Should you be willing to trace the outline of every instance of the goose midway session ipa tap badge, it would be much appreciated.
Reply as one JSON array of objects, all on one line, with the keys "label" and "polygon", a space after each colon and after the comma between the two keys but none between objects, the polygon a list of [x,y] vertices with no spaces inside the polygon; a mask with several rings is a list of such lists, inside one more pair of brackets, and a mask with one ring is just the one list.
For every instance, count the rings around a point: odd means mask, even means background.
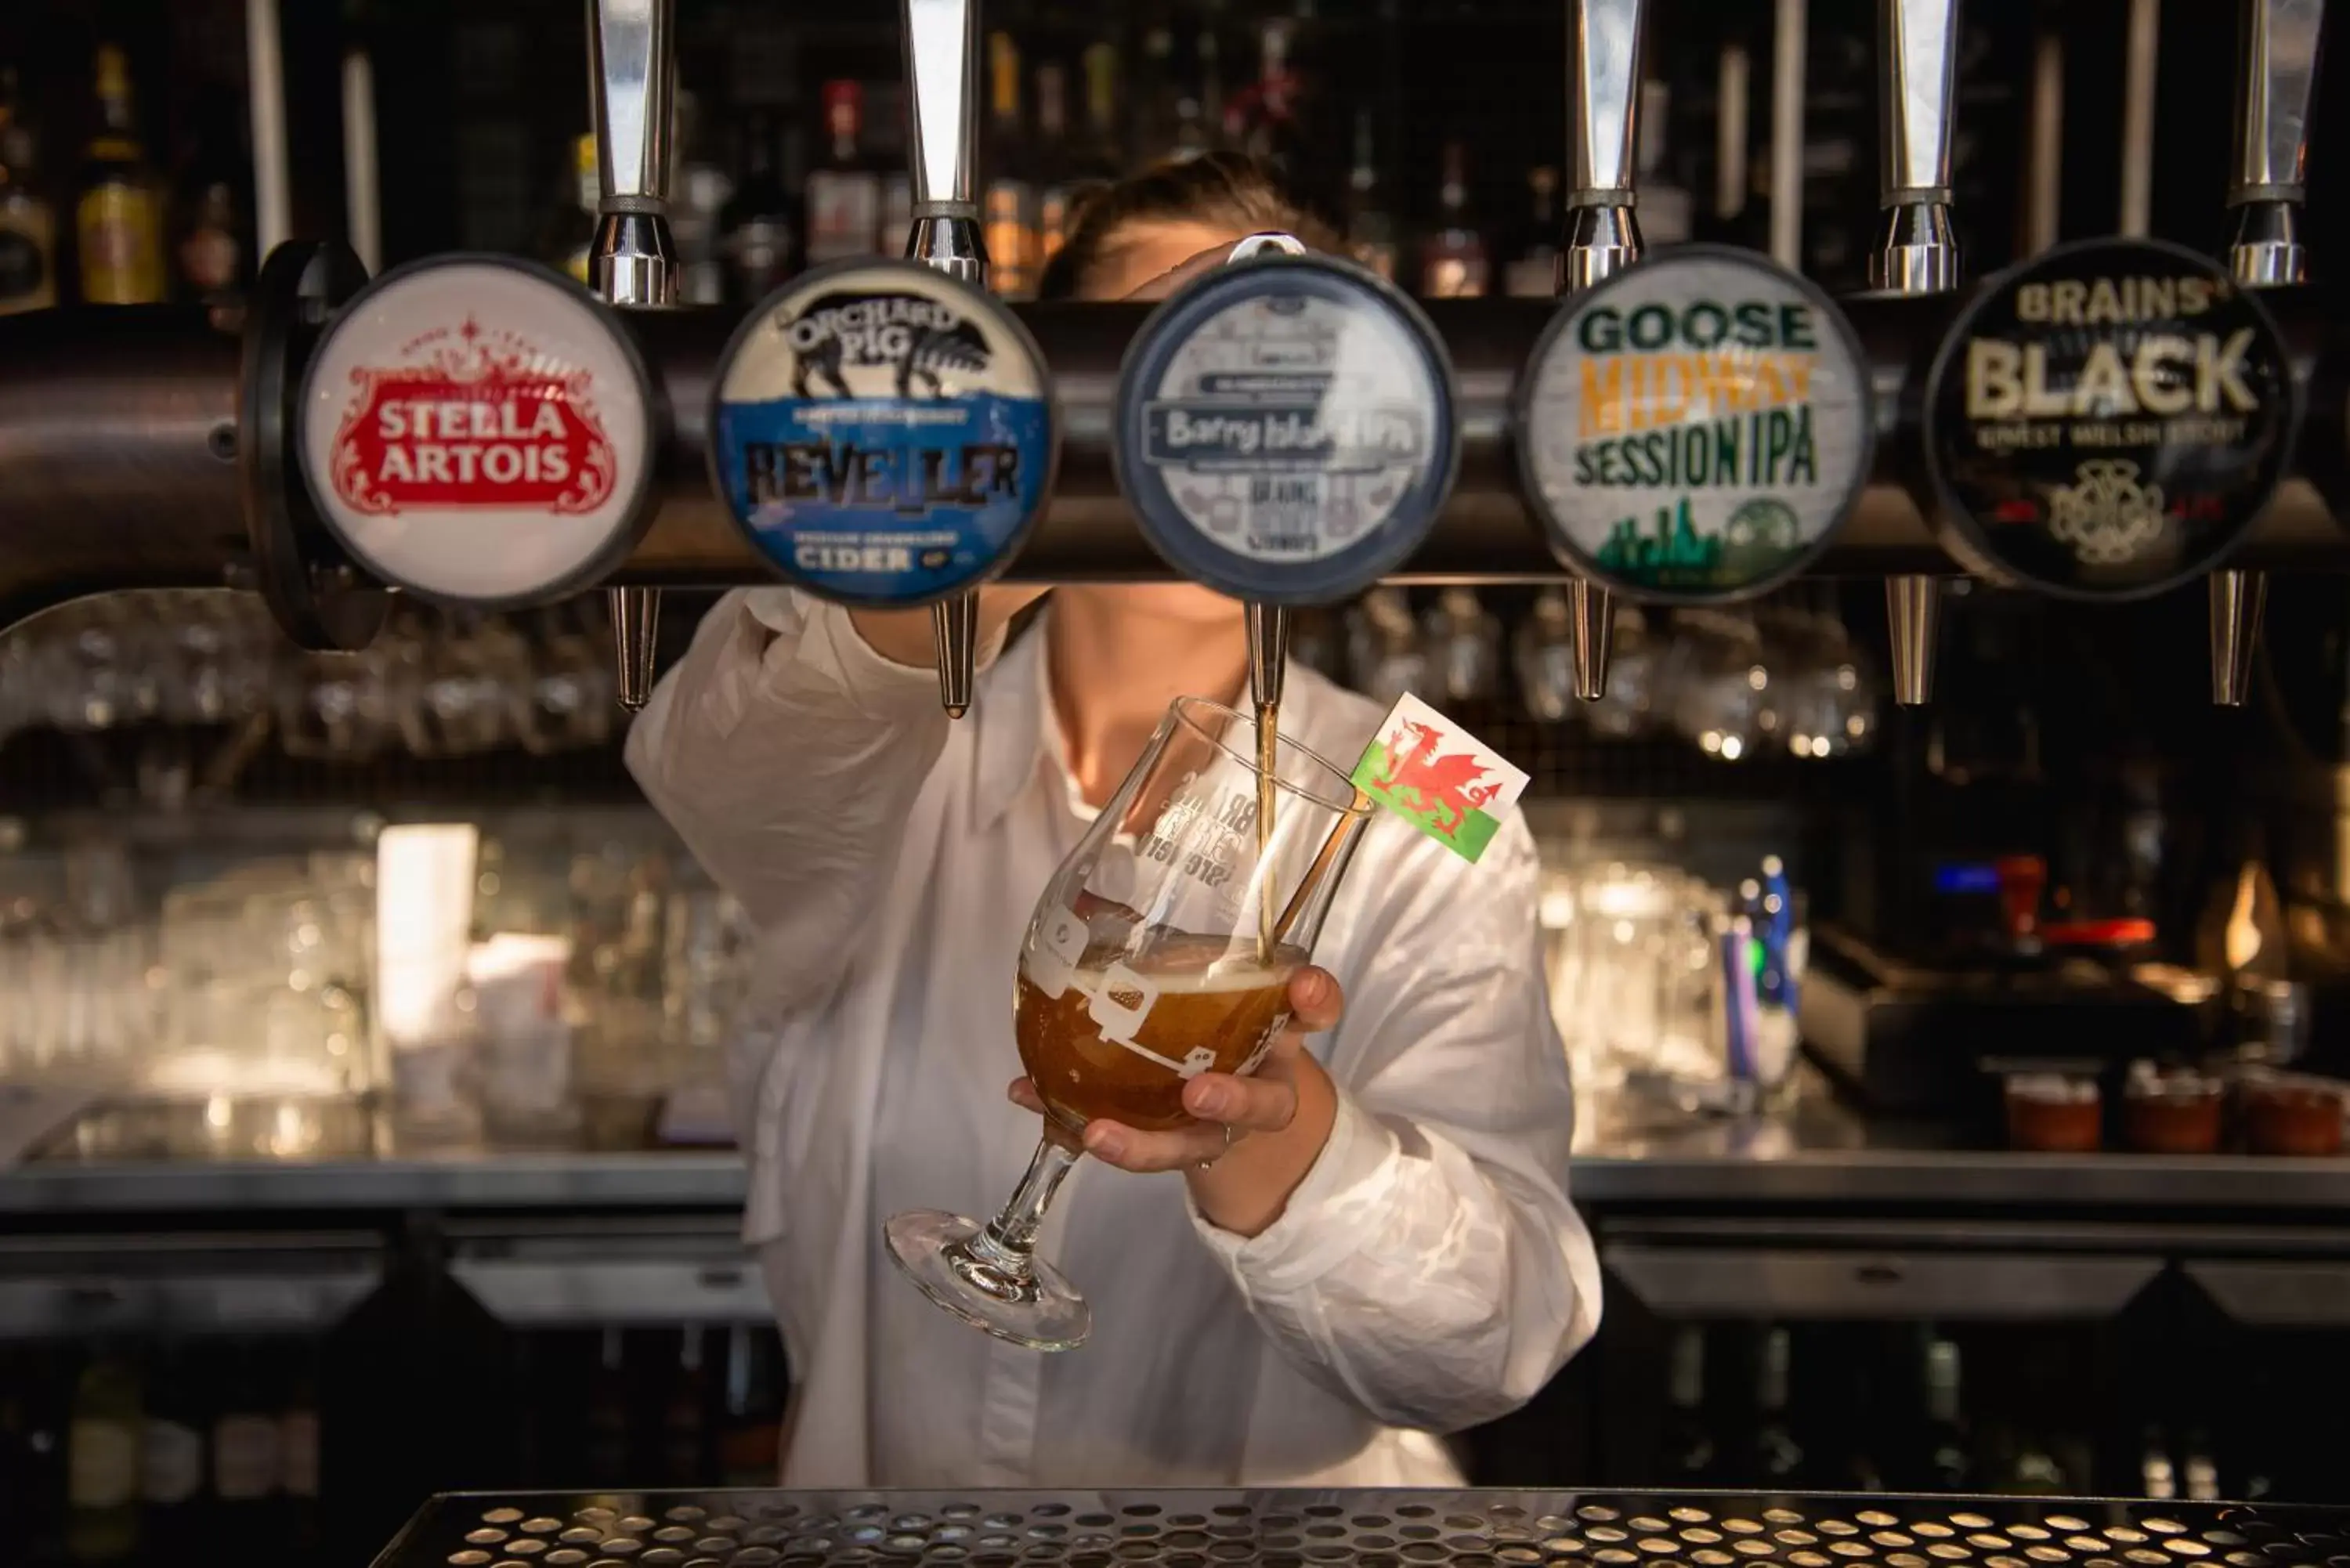
[{"label": "goose midway session ipa tap badge", "polygon": [[1875,445],[1866,362],[1847,322],[1820,289],[1754,253],[1686,245],[1638,264],[1566,304],[1538,340],[1516,411],[1523,484],[1561,561],[1583,576],[1633,597],[1679,604],[1751,598],[1799,572],[1825,549],[1866,484]]}]

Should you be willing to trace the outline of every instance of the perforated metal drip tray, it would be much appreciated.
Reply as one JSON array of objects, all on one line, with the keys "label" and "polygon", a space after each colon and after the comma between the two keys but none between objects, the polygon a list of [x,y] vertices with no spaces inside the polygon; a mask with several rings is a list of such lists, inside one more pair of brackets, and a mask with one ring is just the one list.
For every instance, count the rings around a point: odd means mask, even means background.
[{"label": "perforated metal drip tray", "polygon": [[743,1490],[700,1493],[452,1495],[432,1500],[379,1561],[379,1568],[742,1568],[962,1564],[975,1568],[1108,1568],[1148,1563],[1170,1568],[1456,1565],[1460,1568],[2350,1568],[2350,1509],[1987,1499],[1809,1498],[1480,1491],[787,1492]]}]

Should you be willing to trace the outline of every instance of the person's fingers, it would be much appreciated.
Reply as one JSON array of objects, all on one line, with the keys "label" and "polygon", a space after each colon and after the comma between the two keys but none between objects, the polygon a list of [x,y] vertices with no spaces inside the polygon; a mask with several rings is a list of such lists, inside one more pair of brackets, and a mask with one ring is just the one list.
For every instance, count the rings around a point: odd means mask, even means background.
[{"label": "person's fingers", "polygon": [[1143,1131],[1099,1118],[1087,1124],[1083,1141],[1087,1152],[1104,1163],[1131,1173],[1152,1173],[1181,1170],[1214,1161],[1230,1149],[1231,1137],[1223,1127],[1204,1123],[1162,1131]]},{"label": "person's fingers", "polygon": [[1203,1074],[1186,1085],[1182,1096],[1184,1108],[1198,1119],[1246,1131],[1278,1132],[1287,1127],[1295,1116],[1298,1103],[1296,1088],[1287,1073],[1243,1078],[1223,1074]]},{"label": "person's fingers", "polygon": [[1008,1089],[1008,1097],[1016,1105],[1040,1115],[1045,1114],[1045,1106],[1032,1080],[1024,1075],[1013,1081]]},{"label": "person's fingers", "polygon": [[1318,1033],[1336,1026],[1344,1013],[1344,994],[1339,983],[1326,971],[1311,965],[1300,969],[1291,979],[1288,994],[1292,1009],[1291,1029],[1302,1033]]}]

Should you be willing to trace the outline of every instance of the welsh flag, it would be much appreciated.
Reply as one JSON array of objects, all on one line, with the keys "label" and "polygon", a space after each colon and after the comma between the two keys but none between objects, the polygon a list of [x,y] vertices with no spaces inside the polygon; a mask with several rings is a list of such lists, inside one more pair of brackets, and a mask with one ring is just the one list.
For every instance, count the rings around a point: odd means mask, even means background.
[{"label": "welsh flag", "polygon": [[1350,776],[1356,787],[1424,833],[1471,862],[1478,860],[1498,829],[1500,816],[1523,792],[1529,777],[1416,696],[1405,694],[1382,722],[1378,736],[1366,750]]}]

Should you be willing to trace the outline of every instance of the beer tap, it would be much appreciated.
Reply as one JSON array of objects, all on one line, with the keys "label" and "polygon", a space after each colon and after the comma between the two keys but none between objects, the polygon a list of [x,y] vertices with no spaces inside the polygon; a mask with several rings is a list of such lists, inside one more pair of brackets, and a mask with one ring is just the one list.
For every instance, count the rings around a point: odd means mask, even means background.
[{"label": "beer tap", "polygon": [[[666,213],[671,156],[673,78],[673,0],[588,0],[591,88],[600,187],[599,221],[590,256],[591,285],[606,302],[621,309],[661,309],[677,303],[676,254]],[[607,592],[617,647],[619,701],[629,710],[642,709],[652,691],[660,602],[658,589],[615,587]]]},{"label": "beer tap", "polygon": [[[2308,125],[2324,6],[2324,0],[2241,0],[2236,125],[2228,202],[2239,213],[2228,260],[2236,281],[2245,288],[2267,288],[2305,282],[2308,258],[2302,231]],[[2266,576],[2259,572],[2230,569],[2213,573],[2209,584],[2212,701],[2223,706],[2241,706],[2246,701],[2265,599]]]},{"label": "beer tap", "polygon": [[[989,267],[975,193],[978,0],[902,0],[905,68],[909,87],[910,179],[913,220],[906,257],[979,288],[987,286]],[[972,592],[932,606],[935,653],[942,704],[951,717],[963,717],[972,701],[976,652],[977,596]]]},{"label": "beer tap", "polygon": [[[1885,214],[1878,245],[1871,257],[1871,286],[1875,291],[1905,296],[1949,293],[1959,286],[1959,254],[1950,216],[1950,167],[1954,99],[1959,0],[1879,0],[1880,102],[1880,205]],[[1894,696],[1903,705],[1921,705],[1930,697],[1939,607],[1939,583],[1933,576],[1905,575],[1889,577],[1887,586]]]},{"label": "beer tap", "polygon": [[[1284,695],[1284,677],[1292,628],[1292,615],[1290,607],[1253,600],[1244,603],[1244,617],[1253,710],[1259,716],[1277,712]],[[1227,262],[1244,261],[1269,249],[1289,254],[1305,254],[1306,247],[1292,234],[1267,233],[1247,236],[1233,246]]]},{"label": "beer tap", "polygon": [[[1637,136],[1645,0],[1571,0],[1569,18],[1571,183],[1567,200],[1566,238],[1560,255],[1558,291],[1563,297],[1588,289],[1639,260],[1644,247],[1636,213]],[[1605,696],[1615,616],[1610,590],[1577,575],[1568,584],[1574,680],[1577,699],[1595,702]]]}]

